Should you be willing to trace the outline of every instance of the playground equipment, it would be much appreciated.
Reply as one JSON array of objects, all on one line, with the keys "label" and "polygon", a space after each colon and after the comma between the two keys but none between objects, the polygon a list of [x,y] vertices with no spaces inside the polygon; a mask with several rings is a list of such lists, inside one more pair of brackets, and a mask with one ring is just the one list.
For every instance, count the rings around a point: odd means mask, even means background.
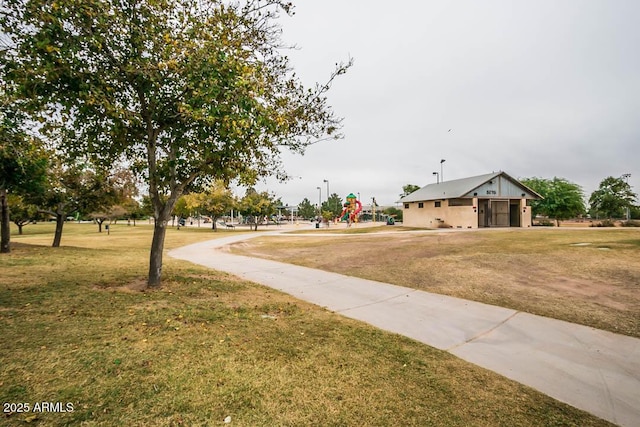
[{"label": "playground equipment", "polygon": [[344,203],[342,212],[340,216],[341,220],[348,222],[348,226],[357,221],[357,217],[358,213],[362,210],[362,205],[360,201],[356,197],[352,192],[346,198],[346,203]]}]

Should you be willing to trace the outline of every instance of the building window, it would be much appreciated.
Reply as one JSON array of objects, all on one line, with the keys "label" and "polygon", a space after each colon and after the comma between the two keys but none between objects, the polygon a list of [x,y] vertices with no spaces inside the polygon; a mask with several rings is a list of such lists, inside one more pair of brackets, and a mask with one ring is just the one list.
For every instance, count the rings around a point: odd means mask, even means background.
[{"label": "building window", "polygon": [[419,202],[418,204],[418,208],[424,208],[424,204],[423,202]]},{"label": "building window", "polygon": [[441,207],[441,201],[435,201],[434,204],[435,207],[437,208]]},{"label": "building window", "polygon": [[404,206],[405,209],[409,209],[409,203],[405,203]]}]

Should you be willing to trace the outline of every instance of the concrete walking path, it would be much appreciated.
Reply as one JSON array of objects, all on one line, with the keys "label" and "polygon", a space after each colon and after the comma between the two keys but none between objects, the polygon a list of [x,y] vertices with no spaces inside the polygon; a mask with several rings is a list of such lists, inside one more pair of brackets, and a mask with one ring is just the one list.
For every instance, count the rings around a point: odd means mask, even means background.
[{"label": "concrete walking path", "polygon": [[360,320],[385,330],[403,335],[451,353],[465,360],[532,387],[554,398],[621,426],[630,427],[640,426],[640,339],[504,308],[339,274],[267,260],[236,255],[219,250],[223,246],[255,237],[281,233],[277,231],[236,235],[191,245],[170,251],[169,256],[233,274],[248,280],[268,286],[354,319]]}]

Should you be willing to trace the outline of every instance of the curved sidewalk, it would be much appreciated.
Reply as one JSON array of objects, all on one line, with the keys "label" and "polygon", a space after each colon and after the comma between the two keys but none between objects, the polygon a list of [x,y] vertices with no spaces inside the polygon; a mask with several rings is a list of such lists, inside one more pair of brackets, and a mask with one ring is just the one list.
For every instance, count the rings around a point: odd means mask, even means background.
[{"label": "curved sidewalk", "polygon": [[532,387],[556,399],[616,424],[631,427],[640,425],[640,339],[630,337],[508,309],[412,289],[279,262],[230,254],[216,249],[228,244],[279,232],[258,232],[227,237],[182,247],[169,252],[169,256],[233,274],[248,280],[280,290],[298,298],[391,332],[397,333],[449,352],[465,360]]}]

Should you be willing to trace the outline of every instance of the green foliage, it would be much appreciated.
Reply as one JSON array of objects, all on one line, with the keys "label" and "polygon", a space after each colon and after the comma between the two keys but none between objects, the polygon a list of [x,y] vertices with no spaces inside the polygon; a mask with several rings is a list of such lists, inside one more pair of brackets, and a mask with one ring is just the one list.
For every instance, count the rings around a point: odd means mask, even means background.
[{"label": "green foliage", "polygon": [[542,196],[543,200],[535,200],[531,202],[533,216],[542,215],[555,219],[559,226],[560,221],[583,215],[586,211],[583,199],[583,193],[581,187],[563,178],[555,177],[552,179],[535,178],[529,178],[521,179],[522,183]]},{"label": "green foliage", "polygon": [[[91,206],[88,216],[98,223],[100,232],[102,230],[101,223],[107,220],[116,221],[119,219],[133,219],[135,225],[135,220],[142,217],[141,206],[134,197],[138,195],[137,180],[130,170],[120,167],[116,167],[109,175],[105,185],[106,193],[104,195],[107,199],[101,200],[99,206]],[[83,216],[86,216],[86,212],[82,212]]]},{"label": "green foliage", "polygon": [[309,198],[304,198],[302,202],[298,206],[298,215],[305,219],[309,219],[314,218],[317,214],[317,210],[315,206],[307,199]]},{"label": "green foliage", "polygon": [[421,187],[417,185],[411,184],[407,184],[402,187],[403,192],[400,195],[401,198],[406,196],[420,189]]},{"label": "green foliage", "polygon": [[328,200],[322,203],[322,207],[321,208],[323,212],[326,211],[330,212],[334,217],[339,215],[342,211],[343,207],[343,202],[341,198],[336,193],[332,193]]},{"label": "green foliage", "polygon": [[225,186],[223,181],[219,180],[211,185],[205,193],[201,193],[201,200],[200,205],[201,211],[212,218],[212,227],[216,229],[217,218],[218,218],[224,215],[232,209],[236,207],[237,202],[235,197],[229,188]]},{"label": "green foliage", "polygon": [[149,196],[145,195],[142,199],[140,203],[140,213],[144,218],[144,216],[148,216],[150,217],[154,215],[154,209],[153,205]]},{"label": "green foliage", "polygon": [[403,210],[395,207],[389,207],[384,210],[384,213],[395,219],[395,221],[400,221],[400,223],[403,219]]},{"label": "green foliage", "polygon": [[600,183],[599,188],[592,193],[589,200],[590,207],[592,212],[592,216],[610,218],[621,218],[626,216],[626,208],[631,209],[636,201],[638,196],[632,190],[630,185],[621,178],[607,177]]},{"label": "green foliage", "polygon": [[330,224],[333,219],[335,216],[335,215],[332,211],[326,210],[322,210],[322,211],[321,215],[324,221],[328,224]]},{"label": "green foliage", "polygon": [[[80,8],[75,0],[61,0],[49,4],[36,0],[7,0],[2,27],[16,42],[3,61],[9,78],[19,86],[22,96],[32,101],[31,108],[58,112],[69,132],[65,148],[80,153],[88,153],[94,160],[107,161],[125,154],[149,179],[151,195],[177,193],[175,198],[197,179],[219,178],[225,181],[236,178],[251,183],[258,177],[280,172],[279,152],[284,147],[300,152],[310,143],[326,136],[336,138],[340,121],[329,108],[324,95],[330,85],[320,85],[314,90],[306,90],[289,69],[287,58],[281,55],[278,29],[272,22],[276,9],[289,6],[279,2],[253,1],[244,6],[237,4],[224,5],[218,1],[163,0],[134,2],[86,0]],[[346,70],[348,64],[336,69],[332,78]]]},{"label": "green foliage", "polygon": [[0,110],[0,253],[10,253],[10,204],[8,198],[10,194],[16,194],[25,195],[42,191],[47,165],[47,157],[39,140],[28,136],[24,130],[24,117],[16,107],[12,98],[8,96],[4,90],[0,90],[1,103]]},{"label": "green foliage", "polygon": [[[347,70],[351,63],[337,65],[327,83],[306,89],[291,70],[281,48],[280,29],[273,23],[279,11],[290,12],[292,4],[275,0],[250,0],[246,2],[223,2],[215,0],[143,0],[132,2],[113,0],[59,0],[52,2],[37,0],[5,0],[0,28],[13,42],[0,58],[0,66],[32,111],[41,111],[49,129],[56,126],[65,134],[62,140],[66,151],[106,164],[124,156],[136,172],[147,179],[158,234],[153,238],[151,262],[161,264],[164,228],[180,195],[214,179],[252,184],[260,177],[269,175],[284,176],[280,160],[281,149],[302,152],[309,145],[320,140],[340,138],[341,121],[328,106],[326,95],[334,78]],[[151,265],[149,283],[159,286],[161,265]]]},{"label": "green foliage", "polygon": [[604,219],[604,220],[592,223],[591,226],[592,227],[615,227],[616,225],[615,221],[614,221],[610,219]]},{"label": "green foliage", "polygon": [[276,204],[274,198],[267,192],[258,193],[255,189],[249,188],[246,192],[245,196],[239,201],[239,210],[242,215],[248,218],[250,224],[254,225],[256,231],[258,226],[258,225],[264,223],[264,218],[272,216],[276,211]]},{"label": "green foliage", "polygon": [[16,118],[9,108],[0,108],[0,189],[4,189],[9,192],[22,194],[35,193],[41,190],[45,179],[48,155],[40,141],[25,134],[22,128],[24,124]]},{"label": "green foliage", "polygon": [[206,215],[212,218],[212,228],[216,230],[216,220],[235,207],[236,203],[234,195],[220,179],[212,183],[204,192],[192,193],[183,196],[179,199],[174,212],[179,215],[185,217],[196,215]]},{"label": "green foliage", "polygon": [[33,198],[42,209],[53,215],[60,213],[65,215],[79,212],[83,213],[101,209],[111,206],[118,200],[118,195],[113,183],[109,178],[107,172],[94,169],[88,164],[75,162],[67,165],[57,162],[49,169],[49,178],[46,184],[45,190],[40,196]]},{"label": "green foliage", "polygon": [[182,195],[177,201],[174,207],[173,214],[181,218],[188,218],[193,212],[190,204],[188,200],[191,195]]},{"label": "green foliage", "polygon": [[23,227],[36,219],[38,215],[38,210],[37,206],[25,202],[24,198],[15,194],[8,194],[8,203],[10,207],[10,219],[18,228],[19,234],[23,234]]},{"label": "green foliage", "polygon": [[86,163],[73,161],[68,164],[64,164],[61,159],[57,159],[50,166],[47,183],[43,192],[32,197],[32,203],[37,204],[40,211],[55,217],[57,225],[53,243],[54,248],[60,246],[64,221],[67,216],[76,213],[89,213],[104,210],[114,205],[118,199],[118,193],[113,183],[110,179],[106,171],[94,169]]}]

